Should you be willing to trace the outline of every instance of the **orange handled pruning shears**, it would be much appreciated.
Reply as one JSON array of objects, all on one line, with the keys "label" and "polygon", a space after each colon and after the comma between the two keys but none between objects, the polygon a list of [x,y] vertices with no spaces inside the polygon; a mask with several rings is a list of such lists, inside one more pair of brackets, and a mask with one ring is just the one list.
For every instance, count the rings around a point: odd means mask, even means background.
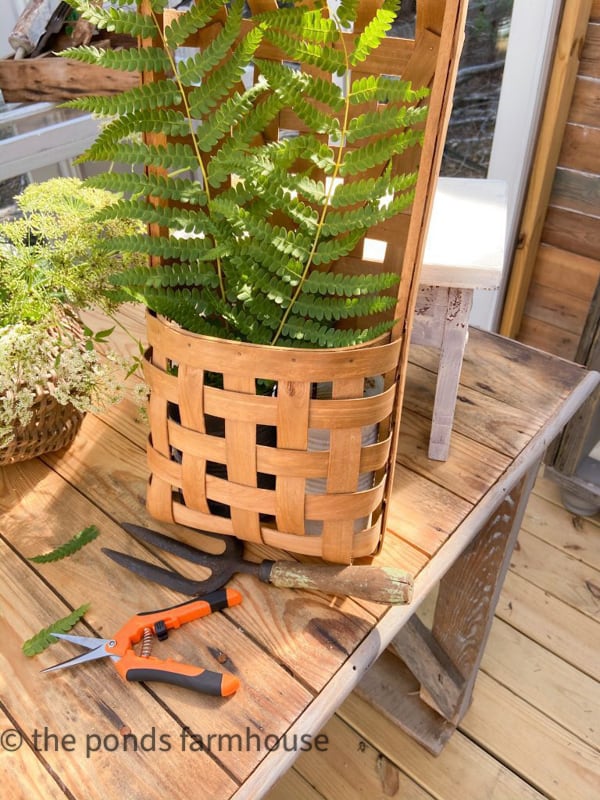
[{"label": "orange handled pruning shears", "polygon": [[[235,589],[223,589],[209,594],[200,599],[191,600],[165,609],[138,613],[125,624],[112,639],[106,639],[54,633],[55,637],[86,647],[87,652],[48,668],[42,672],[53,671],[100,658],[111,657],[119,674],[128,681],[159,681],[177,685],[211,695],[226,696],[233,694],[239,687],[239,680],[231,674],[215,672],[169,659],[163,660],[151,656],[150,653],[154,634],[160,640],[167,638],[169,629],[178,628],[183,624],[217,611],[241,603],[243,596]],[[132,646],[142,641],[141,654],[136,653]]]}]

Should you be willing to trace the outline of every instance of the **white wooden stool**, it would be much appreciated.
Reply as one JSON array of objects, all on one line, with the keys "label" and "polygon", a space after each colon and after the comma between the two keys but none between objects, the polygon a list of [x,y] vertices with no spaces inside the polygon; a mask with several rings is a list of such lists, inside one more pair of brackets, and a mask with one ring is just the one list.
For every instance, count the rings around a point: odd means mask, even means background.
[{"label": "white wooden stool", "polygon": [[411,343],[441,348],[428,455],[432,459],[444,461],[448,456],[463,355],[468,336],[468,323],[475,289],[494,289],[499,288],[504,260],[506,228],[506,184],[502,181],[481,179],[439,178],[427,238],[413,325]]}]

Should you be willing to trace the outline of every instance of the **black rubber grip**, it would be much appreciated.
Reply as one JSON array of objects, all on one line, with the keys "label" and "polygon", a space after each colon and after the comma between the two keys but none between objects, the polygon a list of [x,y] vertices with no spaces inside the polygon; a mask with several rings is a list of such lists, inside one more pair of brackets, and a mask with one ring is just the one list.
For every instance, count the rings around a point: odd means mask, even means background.
[{"label": "black rubber grip", "polygon": [[223,674],[208,670],[203,671],[193,676],[181,674],[164,670],[149,668],[134,668],[127,671],[126,678],[129,681],[162,682],[194,690],[208,695],[223,696]]},{"label": "black rubber grip", "polygon": [[190,605],[199,601],[204,601],[210,606],[212,613],[229,607],[229,603],[226,589],[220,589],[203,596],[198,596],[188,601],[163,608],[150,611],[139,612],[137,616],[145,616],[158,613],[162,611],[168,611]]}]

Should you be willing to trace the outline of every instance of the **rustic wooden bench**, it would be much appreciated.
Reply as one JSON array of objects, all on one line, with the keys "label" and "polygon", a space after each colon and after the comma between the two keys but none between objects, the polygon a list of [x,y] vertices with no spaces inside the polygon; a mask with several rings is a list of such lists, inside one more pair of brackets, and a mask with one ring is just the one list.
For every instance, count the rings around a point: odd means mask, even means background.
[{"label": "rustic wooden bench", "polygon": [[[172,535],[175,529],[153,523],[143,507],[147,472],[144,449],[147,430],[132,402],[126,401],[103,418],[88,415],[78,438],[67,452],[0,469],[0,582],[2,639],[0,693],[0,728],[11,731],[2,758],[6,796],[58,798],[139,798],[188,796],[190,792],[213,798],[258,798],[268,791],[304,748],[328,747],[318,731],[354,688],[431,750],[438,753],[468,708],[489,628],[529,492],[544,451],[598,384],[599,374],[509,340],[473,329],[465,350],[449,458],[443,462],[429,460],[427,453],[438,361],[431,348],[412,346],[388,528],[378,563],[402,565],[416,577],[413,603],[393,607],[268,586],[249,576],[237,576],[230,583],[243,594],[243,604],[185,626],[156,647],[155,654],[236,673],[242,686],[230,699],[214,698],[164,684],[126,684],[107,661],[43,675],[39,670],[73,655],[73,647],[60,642],[32,659],[21,654],[22,641],[86,601],[92,605],[74,632],[103,636],[115,631],[133,613],[182,602],[183,596],[129,575],[101,554],[103,545],[147,557],[149,553],[120,530],[120,519],[157,527]],[[89,524],[97,524],[101,535],[77,554],[55,563],[35,564],[27,557],[50,550]],[[423,599],[436,589],[437,601],[432,628],[426,627],[416,614]],[[246,555],[254,559],[282,555],[248,545]],[[126,318],[133,331],[139,322]]]}]

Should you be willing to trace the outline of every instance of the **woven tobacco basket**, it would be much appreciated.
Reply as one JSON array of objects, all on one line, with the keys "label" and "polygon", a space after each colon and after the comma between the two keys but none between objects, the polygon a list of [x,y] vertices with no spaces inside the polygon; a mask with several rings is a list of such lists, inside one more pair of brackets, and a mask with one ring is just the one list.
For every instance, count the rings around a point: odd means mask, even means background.
[{"label": "woven tobacco basket", "polygon": [[[386,507],[391,490],[411,328],[426,230],[441,160],[464,29],[467,0],[423,0],[418,3],[414,39],[390,38],[364,65],[364,76],[381,74],[409,79],[414,86],[429,86],[428,113],[420,156],[405,152],[393,167],[401,173],[419,168],[412,207],[392,221],[378,225],[367,235],[383,244],[384,256],[366,264],[362,246],[342,259],[345,273],[396,272],[400,278],[395,316],[398,321],[389,339],[358,347],[309,350],[241,343],[189,333],[149,312],[147,319],[149,344],[144,371],[150,387],[149,418],[151,429],[148,451],[150,477],[146,503],[151,514],[161,520],[218,532],[343,564],[376,553],[385,531]],[[293,114],[273,124],[273,134],[300,126]],[[251,0],[250,6],[264,9],[271,1]],[[278,54],[267,49],[259,55],[277,60]],[[206,42],[191,40],[186,45],[202,49]],[[261,394],[257,387],[270,385],[272,394]],[[143,82],[157,81],[156,74],[146,73]],[[156,226],[150,226],[150,235],[162,235]],[[375,384],[377,392],[369,396],[369,384]],[[176,12],[165,12],[165,25]],[[373,5],[364,0],[365,13]]]},{"label": "woven tobacco basket", "polygon": [[[148,451],[151,478],[146,498],[152,516],[192,527],[216,531],[341,563],[373,552],[378,545],[387,464],[390,456],[400,340],[366,347],[315,350],[269,347],[193,335],[149,313],[147,323],[150,348],[146,355],[145,374],[150,387],[149,418],[152,433]],[[328,433],[328,449],[310,449],[317,431]],[[365,382],[379,378],[381,393],[365,397]],[[363,445],[363,431],[377,425],[376,441]],[[332,397],[317,399],[317,387],[326,385]],[[266,383],[275,387],[271,394],[262,394],[256,389]],[[320,532],[312,535],[306,531],[318,527]],[[359,482],[370,487],[358,490]]]},{"label": "woven tobacco basket", "polygon": [[47,391],[38,388],[32,410],[32,417],[29,423],[25,425],[15,423],[12,438],[6,446],[0,449],[0,467],[37,457],[41,455],[59,450],[70,445],[79,431],[84,415],[70,404],[62,405]]}]

